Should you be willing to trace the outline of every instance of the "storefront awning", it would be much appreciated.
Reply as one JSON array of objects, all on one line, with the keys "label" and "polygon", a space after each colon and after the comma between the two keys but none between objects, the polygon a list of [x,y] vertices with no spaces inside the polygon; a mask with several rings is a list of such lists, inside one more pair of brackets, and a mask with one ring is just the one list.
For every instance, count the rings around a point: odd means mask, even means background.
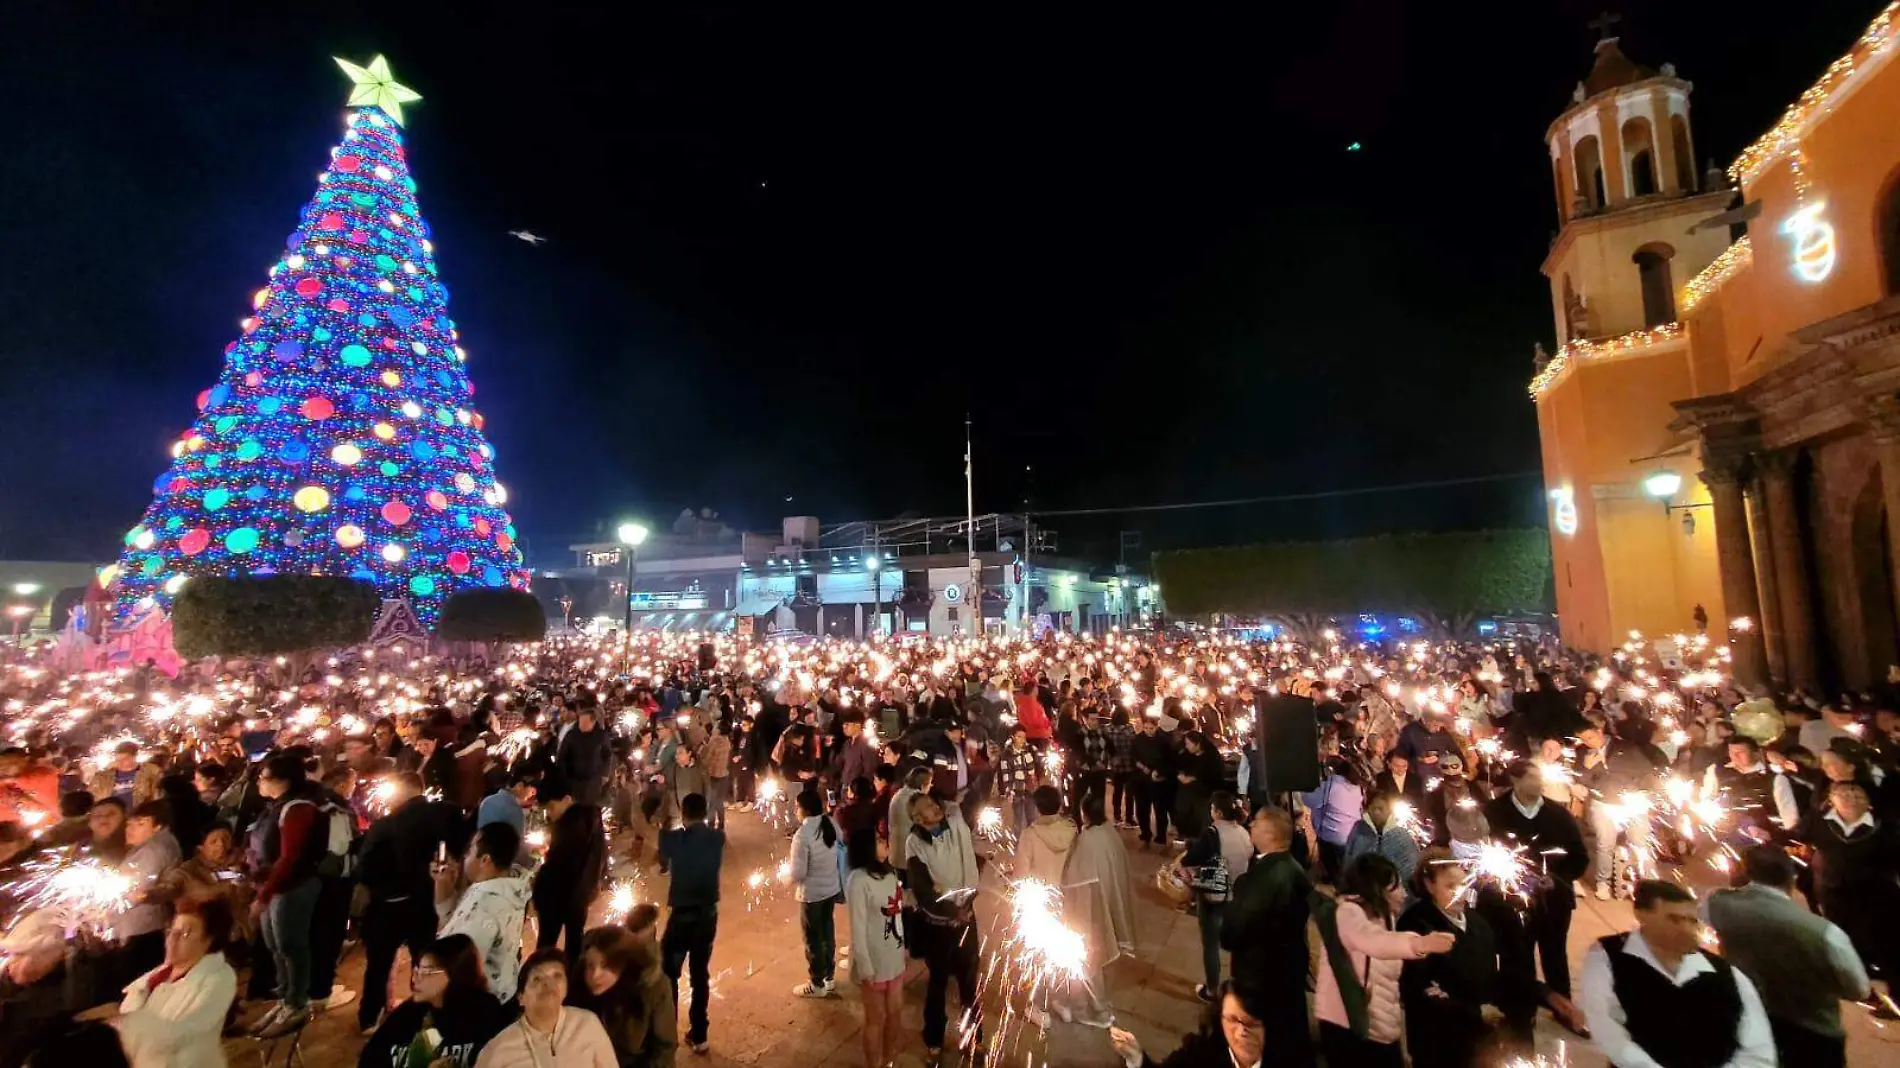
[{"label": "storefront awning", "polygon": [[741,602],[733,611],[733,618],[757,617],[774,613],[782,605],[782,601],[775,597],[755,597]]}]

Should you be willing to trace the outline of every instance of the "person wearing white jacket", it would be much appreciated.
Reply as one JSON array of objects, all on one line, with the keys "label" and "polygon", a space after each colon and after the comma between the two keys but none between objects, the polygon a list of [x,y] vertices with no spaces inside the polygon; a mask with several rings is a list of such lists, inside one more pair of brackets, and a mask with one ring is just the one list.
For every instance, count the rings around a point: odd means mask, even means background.
[{"label": "person wearing white jacket", "polygon": [[182,901],[165,937],[165,962],[125,988],[119,1016],[113,1020],[132,1068],[226,1068],[221,1036],[227,1013],[237,993],[236,975],[221,953],[235,924],[228,904],[221,898],[202,902]]},{"label": "person wearing white jacket", "polygon": [[823,811],[823,800],[814,788],[799,793],[796,804],[803,821],[791,841],[790,856],[791,875],[801,907],[801,925],[807,957],[809,981],[793,988],[795,996],[810,998],[833,997],[836,960],[835,907],[842,901],[844,860],[838,828]]},{"label": "person wearing white jacket", "polygon": [[453,893],[455,866],[437,863],[436,909],[441,925],[438,935],[467,934],[481,953],[490,990],[504,1003],[514,998],[521,954],[521,933],[530,896],[530,885],[526,871],[514,865],[521,848],[521,837],[508,823],[494,823],[481,827],[470,844],[462,869],[471,884],[458,896]]}]

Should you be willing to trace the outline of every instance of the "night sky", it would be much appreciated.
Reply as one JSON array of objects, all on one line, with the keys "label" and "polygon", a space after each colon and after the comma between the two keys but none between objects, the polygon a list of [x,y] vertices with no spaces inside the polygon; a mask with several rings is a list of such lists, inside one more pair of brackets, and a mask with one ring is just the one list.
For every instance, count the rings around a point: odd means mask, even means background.
[{"label": "night sky", "polygon": [[[689,505],[767,530],[785,513],[835,520],[961,512],[963,415],[976,425],[977,510],[1069,509],[1274,495],[1538,470],[1534,409],[1525,398],[1533,341],[1552,345],[1548,290],[1538,268],[1556,221],[1543,133],[1590,64],[1596,1],[1455,6],[1403,2],[934,5],[406,2],[93,4],[16,0],[0,6],[0,98],[9,106],[0,163],[0,378],[9,448],[0,456],[0,558],[105,559],[148,502],[151,486],[339,137],[347,83],[329,57],[382,54],[424,100],[406,110],[408,152],[503,481],[531,553],[546,561],[599,525],[637,511],[663,523]],[[1724,165],[1850,44],[1880,0],[1720,6],[1654,0],[1621,6],[1624,51],[1692,80],[1696,154]],[[1141,530],[1146,548],[1544,521],[1535,476],[1459,488],[1219,509],[1049,519],[1065,551],[1112,558],[1117,529]],[[506,235],[517,227],[551,238],[533,248]]]}]

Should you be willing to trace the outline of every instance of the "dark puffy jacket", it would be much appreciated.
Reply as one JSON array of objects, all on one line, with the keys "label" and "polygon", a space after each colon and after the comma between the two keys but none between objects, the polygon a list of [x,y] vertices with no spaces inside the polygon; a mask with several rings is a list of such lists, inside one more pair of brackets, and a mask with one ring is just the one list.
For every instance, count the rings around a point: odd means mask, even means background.
[{"label": "dark puffy jacket", "polygon": [[358,877],[366,889],[379,901],[412,896],[432,902],[433,886],[430,865],[439,847],[445,843],[450,854],[459,855],[468,835],[457,810],[448,803],[415,796],[393,812],[373,822],[360,843]]},{"label": "dark puffy jacket", "polygon": [[556,763],[559,771],[571,786],[577,803],[596,805],[602,802],[605,782],[612,765],[611,737],[607,731],[598,727],[590,732],[584,732],[576,725],[562,738]]},{"label": "dark puffy jacket", "polygon": [[605,863],[606,847],[600,807],[577,802],[569,807],[552,826],[547,854],[535,878],[533,898],[537,904],[546,903],[557,907],[548,911],[560,911],[569,906],[590,903],[598,893]]}]

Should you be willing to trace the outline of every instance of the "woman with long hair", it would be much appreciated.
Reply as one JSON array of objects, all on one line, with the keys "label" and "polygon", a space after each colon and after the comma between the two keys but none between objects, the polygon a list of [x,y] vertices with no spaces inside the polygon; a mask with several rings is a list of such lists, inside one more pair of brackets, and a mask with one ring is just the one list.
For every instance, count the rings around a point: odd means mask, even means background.
[{"label": "woman with long hair", "polygon": [[482,1049],[475,1068],[618,1068],[614,1048],[598,1017],[586,1009],[566,1006],[568,979],[565,955],[560,949],[552,948],[534,951],[521,965],[517,986],[521,1014]]},{"label": "woman with long hair", "polygon": [[1314,913],[1327,954],[1319,969],[1315,1006],[1325,1061],[1329,1068],[1401,1068],[1405,1060],[1399,1043],[1404,1029],[1399,979],[1403,962],[1451,950],[1455,937],[1446,931],[1423,935],[1394,929],[1394,914],[1406,899],[1397,866],[1379,853],[1365,853],[1347,862],[1338,882],[1339,897],[1335,909]]},{"label": "woman with long hair", "polygon": [[[1225,789],[1213,792],[1210,803],[1211,825],[1193,841],[1177,863],[1190,886],[1197,871],[1211,869],[1218,863],[1229,887],[1245,873],[1254,853],[1247,829],[1242,824],[1244,813],[1238,799]],[[1198,998],[1210,1004],[1216,1000],[1221,983],[1220,932],[1230,894],[1228,890],[1198,890],[1198,915],[1203,957],[1204,983],[1195,991]]]},{"label": "woman with long hair", "polygon": [[848,843],[849,875],[845,895],[850,926],[850,973],[859,986],[865,1016],[861,1032],[866,1064],[870,1068],[885,1068],[893,1063],[903,1043],[902,983],[907,964],[902,913],[902,888],[886,857],[886,848],[874,829],[866,828],[853,832]]},{"label": "woman with long hair", "polygon": [[1209,817],[1209,806],[1213,792],[1221,787],[1224,773],[1220,757],[1207,737],[1199,731],[1187,731],[1182,738],[1183,750],[1174,772],[1178,782],[1173,813],[1178,837],[1190,843],[1206,829]]},{"label": "woman with long hair", "polygon": [[671,1068],[678,1045],[677,1008],[673,987],[661,968],[657,948],[652,939],[638,936],[623,927],[609,926],[586,931],[583,942],[581,989],[571,993],[567,1003],[594,1011],[606,1029],[621,1068]]},{"label": "woman with long hair", "polygon": [[809,981],[793,988],[795,996],[810,998],[833,997],[836,962],[835,907],[842,899],[843,881],[839,832],[830,817],[823,812],[823,799],[815,788],[800,791],[796,803],[802,822],[793,837],[790,849],[791,875],[801,907],[801,925],[806,951]]},{"label": "woman with long hair", "polygon": [[471,937],[459,933],[435,940],[412,963],[410,998],[387,1014],[359,1055],[358,1068],[383,1068],[404,1062],[418,1035],[433,1029],[441,1038],[429,1060],[449,1059],[456,1068],[468,1068],[476,1062],[484,1046],[507,1025],[512,1015],[489,990],[481,955]]}]

